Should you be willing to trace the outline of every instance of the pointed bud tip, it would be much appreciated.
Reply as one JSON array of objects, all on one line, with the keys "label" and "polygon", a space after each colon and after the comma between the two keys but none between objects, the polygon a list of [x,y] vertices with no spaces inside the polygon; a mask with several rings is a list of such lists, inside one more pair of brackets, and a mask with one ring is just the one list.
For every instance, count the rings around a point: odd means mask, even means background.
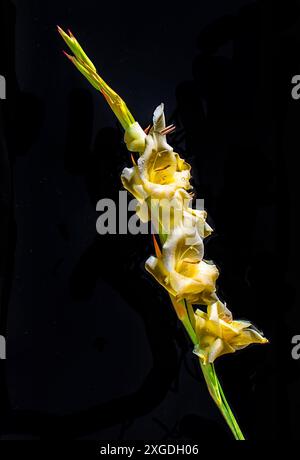
[{"label": "pointed bud tip", "polygon": [[69,60],[73,62],[73,56],[69,55],[66,51],[62,50],[62,52]]}]

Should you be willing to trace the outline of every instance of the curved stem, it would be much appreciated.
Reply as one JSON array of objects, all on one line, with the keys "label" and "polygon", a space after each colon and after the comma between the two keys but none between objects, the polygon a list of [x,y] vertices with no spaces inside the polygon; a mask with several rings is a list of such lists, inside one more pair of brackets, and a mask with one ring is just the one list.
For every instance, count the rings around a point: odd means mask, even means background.
[{"label": "curved stem", "polygon": [[[213,364],[208,364],[204,365],[200,359],[199,360],[200,366],[203,374],[210,394],[223,416],[227,423],[236,440],[246,440],[231,409],[227,401],[222,387],[220,381],[219,381]],[[196,345],[197,343],[197,338],[194,330],[190,322],[189,317],[186,310],[186,315],[182,318],[180,318],[182,323],[186,330],[193,344]]]},{"label": "curved stem", "polygon": [[[233,424],[235,432],[235,438],[238,440],[245,440],[245,438],[242,432],[234,415],[232,412],[228,402],[227,401],[222,387],[218,379],[217,375],[216,374],[216,379],[217,383],[222,399],[222,407],[223,405],[225,409],[226,407],[226,412],[227,416],[225,417],[225,414],[223,414],[225,418],[227,421],[227,418],[230,419]],[[215,373],[215,368],[214,371]]]},{"label": "curved stem", "polygon": [[199,358],[200,365],[208,387],[210,393],[217,406],[225,419],[234,436],[236,440],[246,440],[231,409],[227,401],[222,387],[219,381],[213,364],[204,365]]},{"label": "curved stem", "polygon": [[[200,358],[199,360],[200,366],[208,389],[211,396],[227,423],[236,440],[246,440],[242,432],[225,396],[223,389],[217,375],[213,364],[203,364]],[[192,307],[186,300],[179,302],[171,295],[170,296],[175,312],[185,328],[194,346],[197,345],[198,341],[191,319],[193,314]],[[165,243],[166,235],[161,232],[160,222],[158,222],[159,233],[161,244]]]}]

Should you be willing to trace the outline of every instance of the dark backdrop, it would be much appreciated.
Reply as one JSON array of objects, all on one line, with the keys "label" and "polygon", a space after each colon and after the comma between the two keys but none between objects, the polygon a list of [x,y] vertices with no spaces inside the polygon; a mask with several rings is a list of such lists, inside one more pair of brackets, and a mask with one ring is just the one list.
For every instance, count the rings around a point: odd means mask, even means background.
[{"label": "dark backdrop", "polygon": [[270,1],[256,2],[229,0],[171,2],[71,1],[0,1],[0,73],[7,78],[7,100],[0,102],[0,283],[1,333],[7,337],[7,361],[0,361],[0,429],[3,439],[76,438],[99,439],[142,439],[199,441],[214,438],[229,440],[231,436],[207,392],[186,335],[177,322],[166,295],[143,270],[143,262],[154,251],[149,236],[97,236],[95,203],[101,198],[118,198],[120,171],[131,162],[122,142],[122,133],[104,100],[97,94],[62,55],[63,44],[54,26],[70,27],[95,62],[100,73],[127,102],[136,119],[146,126],[157,103],[165,102],[168,121],[176,123],[177,131],[169,141],[192,165],[197,196],[203,198],[216,234],[206,244],[207,255],[220,267],[219,291],[237,317],[251,319],[271,341],[269,346],[251,348],[219,360],[216,366],[229,400],[247,437],[254,439],[296,438],[300,429],[299,362],[291,360],[291,337],[300,332],[296,263],[296,191],[298,182],[299,120],[300,103],[291,99],[291,77],[300,73],[300,1],[277,7]]}]

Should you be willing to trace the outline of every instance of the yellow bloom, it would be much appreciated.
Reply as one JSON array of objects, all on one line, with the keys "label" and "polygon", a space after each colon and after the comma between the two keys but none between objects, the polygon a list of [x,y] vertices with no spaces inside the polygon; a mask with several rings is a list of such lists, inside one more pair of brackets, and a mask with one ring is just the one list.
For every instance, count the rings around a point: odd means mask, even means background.
[{"label": "yellow bloom", "polygon": [[198,345],[194,348],[194,353],[199,356],[204,364],[213,363],[216,358],[224,354],[233,353],[237,350],[242,349],[253,343],[268,343],[268,340],[247,321],[235,321],[231,318],[227,316],[222,303],[219,301],[208,306],[206,313],[198,309],[195,313],[196,334],[199,341]]},{"label": "yellow bloom", "polygon": [[154,111],[153,122],[153,126],[147,136],[136,123],[125,132],[125,141],[129,150],[137,150],[142,153],[138,160],[137,164],[131,168],[125,168],[122,173],[121,178],[124,187],[142,204],[149,196],[153,199],[171,199],[176,191],[181,188],[187,190],[191,189],[190,180],[190,165],[183,160],[179,156],[166,141],[166,134],[164,134],[165,125],[165,121],[163,109],[163,103]]},{"label": "yellow bloom", "polygon": [[190,194],[184,189],[176,190],[172,199],[170,200],[164,199],[159,201],[158,205],[155,209],[155,201],[150,203],[151,216],[150,217],[154,222],[158,220],[158,211],[159,213],[159,220],[163,233],[168,234],[178,227],[183,227],[187,233],[192,234],[196,229],[202,239],[203,239],[210,235],[213,230],[206,221],[207,215],[206,211],[204,210],[193,209],[190,205],[192,199]]},{"label": "yellow bloom", "polygon": [[151,256],[146,262],[145,267],[148,272],[152,274],[157,281],[172,295],[178,300],[186,299],[188,302],[196,304],[207,304],[215,302],[217,300],[215,283],[218,276],[218,271],[215,265],[202,260],[204,251],[203,240],[195,228],[193,234],[181,225],[170,234],[162,248],[161,256],[157,257]]},{"label": "yellow bloom", "polygon": [[[210,226],[206,221],[207,216],[207,212],[204,210],[194,209],[190,207],[191,197],[187,197],[186,191],[184,196],[184,190],[179,190],[175,196],[181,195],[183,204],[182,206],[183,220],[183,225],[188,228],[197,228],[199,234],[201,238],[205,238],[211,234],[213,230]],[[175,225],[178,225],[178,223],[175,222]]]}]

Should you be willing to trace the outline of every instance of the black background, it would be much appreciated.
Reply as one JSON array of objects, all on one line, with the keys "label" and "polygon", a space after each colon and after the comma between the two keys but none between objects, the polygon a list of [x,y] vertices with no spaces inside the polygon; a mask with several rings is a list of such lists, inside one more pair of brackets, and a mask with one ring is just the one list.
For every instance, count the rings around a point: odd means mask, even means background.
[{"label": "black background", "polygon": [[176,319],[166,295],[145,272],[142,265],[153,249],[150,236],[96,235],[96,202],[102,198],[118,199],[121,169],[131,161],[122,141],[122,132],[106,103],[60,53],[65,47],[54,26],[70,27],[96,65],[100,73],[125,100],[137,120],[146,127],[157,104],[164,101],[168,120],[175,123],[178,131],[168,140],[193,166],[193,181],[198,197],[203,198],[216,234],[206,243],[207,258],[213,259],[220,269],[219,292],[237,317],[250,319],[270,340],[270,345],[253,347],[218,361],[216,367],[226,393],[247,438],[253,439],[297,439],[300,426],[299,363],[291,358],[291,337],[300,333],[297,268],[296,192],[299,180],[298,163],[300,102],[291,98],[291,77],[300,73],[300,1],[291,1],[286,5],[268,1],[256,2],[225,0],[172,2],[70,1],[0,1],[0,74],[7,78],[7,100],[0,102],[0,283],[1,333],[7,337],[7,360],[0,362],[0,439],[78,438],[82,439],[203,441],[209,439],[232,439],[227,428],[209,396],[188,339]]}]

